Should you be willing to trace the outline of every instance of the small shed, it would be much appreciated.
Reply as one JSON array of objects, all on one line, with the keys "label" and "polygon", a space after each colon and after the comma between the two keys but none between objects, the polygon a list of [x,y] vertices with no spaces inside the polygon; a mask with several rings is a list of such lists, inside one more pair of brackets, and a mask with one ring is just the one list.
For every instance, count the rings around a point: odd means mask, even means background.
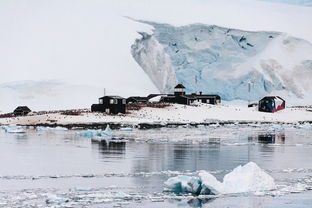
[{"label": "small shed", "polygon": [[94,112],[104,112],[110,114],[126,113],[126,99],[122,97],[118,96],[105,96],[100,98],[99,99],[99,104],[93,104],[91,107],[91,111]]},{"label": "small shed", "polygon": [[271,112],[273,113],[278,111],[281,110],[285,109],[285,100],[278,96],[266,96],[259,101],[258,110],[262,112]]},{"label": "small shed", "polygon": [[26,115],[32,111],[26,106],[18,106],[13,112],[14,115],[17,116],[22,116]]}]

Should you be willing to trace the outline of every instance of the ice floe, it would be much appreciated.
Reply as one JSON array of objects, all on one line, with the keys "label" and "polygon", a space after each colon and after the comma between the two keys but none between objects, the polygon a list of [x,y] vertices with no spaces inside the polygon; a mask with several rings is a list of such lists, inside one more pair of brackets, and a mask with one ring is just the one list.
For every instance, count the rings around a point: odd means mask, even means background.
[{"label": "ice floe", "polygon": [[92,138],[97,137],[111,137],[113,134],[112,130],[110,128],[108,124],[106,128],[103,132],[103,130],[97,130],[89,129],[79,132],[78,135],[82,137]]},{"label": "ice floe", "polygon": [[22,127],[17,125],[11,124],[13,125],[8,125],[1,127],[6,131],[4,132],[11,133],[26,133],[26,130]]},{"label": "ice floe", "polygon": [[276,188],[274,180],[271,176],[266,173],[253,162],[250,162],[245,165],[236,167],[233,171],[225,175],[222,182],[218,181],[214,176],[206,171],[200,171],[197,177],[184,176],[182,175],[176,177],[170,178],[165,182],[165,190],[170,191],[177,193],[190,193],[198,195],[210,195],[229,194],[236,193],[255,192],[259,191],[272,190]]}]

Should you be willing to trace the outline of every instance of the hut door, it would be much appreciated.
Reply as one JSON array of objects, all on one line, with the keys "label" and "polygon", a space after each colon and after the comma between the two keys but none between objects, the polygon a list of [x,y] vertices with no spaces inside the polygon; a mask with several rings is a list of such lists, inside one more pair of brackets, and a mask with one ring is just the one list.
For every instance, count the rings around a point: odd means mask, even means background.
[{"label": "hut door", "polygon": [[106,108],[105,111],[107,114],[110,114],[110,109],[108,108]]}]

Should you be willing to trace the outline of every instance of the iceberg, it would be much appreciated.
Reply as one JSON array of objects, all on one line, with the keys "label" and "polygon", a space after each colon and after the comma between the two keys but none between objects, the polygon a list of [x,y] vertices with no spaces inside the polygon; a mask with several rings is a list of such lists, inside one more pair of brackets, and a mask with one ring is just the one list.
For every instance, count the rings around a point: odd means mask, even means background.
[{"label": "iceberg", "polygon": [[200,195],[216,195],[224,193],[224,185],[219,181],[211,174],[206,171],[200,171],[199,174],[199,179],[202,184],[202,189],[201,187]]},{"label": "iceberg", "polygon": [[181,193],[189,193],[197,195],[214,195],[227,194],[242,193],[262,191],[273,190],[277,187],[276,186],[273,178],[261,169],[255,162],[250,162],[245,165],[236,167],[233,171],[225,175],[222,182],[218,181],[214,176],[206,171],[200,171],[197,177],[186,176],[180,175],[176,177],[169,178],[165,183],[165,191],[171,191],[178,194]]},{"label": "iceberg", "polygon": [[178,175],[180,176],[173,177],[168,179],[165,183],[166,189],[164,190],[171,191],[177,193],[190,193],[199,194],[201,189],[201,184],[200,179],[199,181],[197,177],[186,176],[184,175]]},{"label": "iceberg", "polygon": [[228,174],[224,176],[223,183],[225,189],[224,190],[225,193],[233,193],[254,192],[259,191],[272,190],[276,188],[275,184],[274,179],[260,168],[257,164],[253,162],[250,162],[245,165],[236,167],[233,171]]}]

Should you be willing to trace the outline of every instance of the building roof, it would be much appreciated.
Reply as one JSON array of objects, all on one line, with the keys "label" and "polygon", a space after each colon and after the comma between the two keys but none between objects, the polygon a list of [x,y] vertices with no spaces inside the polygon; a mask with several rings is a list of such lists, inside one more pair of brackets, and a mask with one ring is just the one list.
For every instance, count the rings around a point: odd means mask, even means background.
[{"label": "building roof", "polygon": [[277,98],[282,100],[285,101],[285,100],[278,96],[267,96],[263,98],[259,101],[264,100],[269,100],[276,99]]},{"label": "building roof", "polygon": [[177,88],[181,88],[185,89],[185,87],[181,84],[179,84],[175,86],[175,90]]},{"label": "building roof", "polygon": [[193,95],[196,96],[198,98],[215,98],[213,97],[221,98],[219,95],[215,94],[200,94],[202,95],[195,94],[197,95]]},{"label": "building roof", "polygon": [[30,112],[31,110],[26,106],[19,106],[13,111],[26,111]]},{"label": "building roof", "polygon": [[112,96],[106,96],[98,98],[101,99],[108,98],[117,99],[126,99],[120,96],[110,95]]},{"label": "building roof", "polygon": [[146,101],[150,98],[146,97],[134,96],[132,96],[126,99],[133,99],[137,101]]},{"label": "building roof", "polygon": [[167,94],[150,94],[146,97],[149,99],[150,99],[157,96],[163,96]]},{"label": "building roof", "polygon": [[181,97],[194,100],[195,98],[196,100],[196,97],[192,95],[180,95],[180,97]]}]

